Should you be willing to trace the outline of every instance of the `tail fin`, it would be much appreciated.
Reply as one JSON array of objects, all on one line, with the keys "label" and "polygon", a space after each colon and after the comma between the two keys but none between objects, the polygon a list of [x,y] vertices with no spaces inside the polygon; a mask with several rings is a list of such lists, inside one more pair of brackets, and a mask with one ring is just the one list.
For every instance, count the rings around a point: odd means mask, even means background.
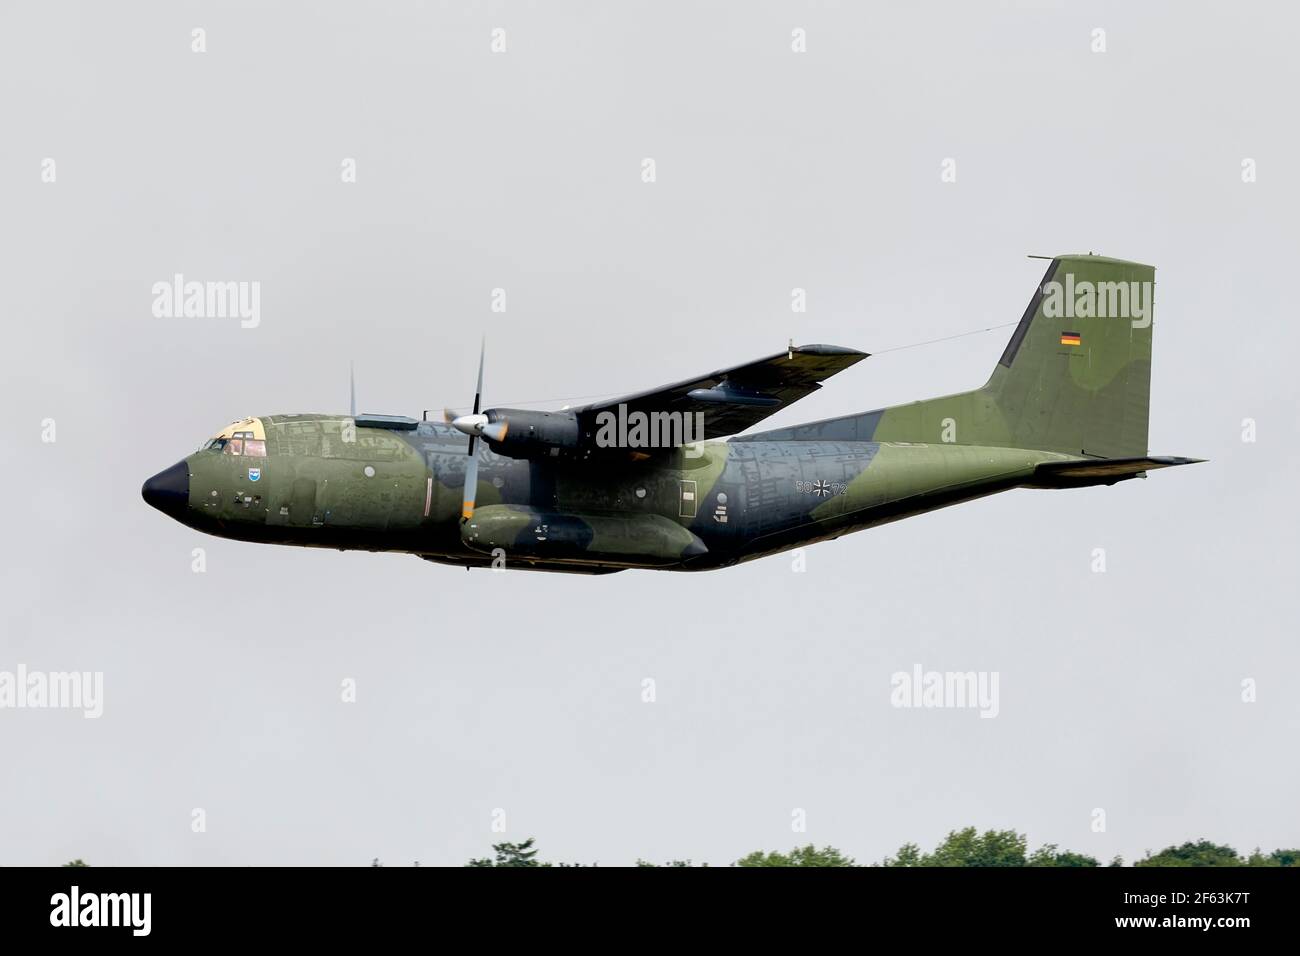
[{"label": "tail fin", "polygon": [[946,443],[1032,449],[1103,458],[1138,458],[1147,454],[1154,277],[1152,266],[1089,255],[1059,256],[1051,264],[986,385],[971,391],[748,436],[745,440],[829,440]]},{"label": "tail fin", "polygon": [[970,444],[993,444],[1110,458],[1133,457],[1147,455],[1154,283],[1154,267],[1091,255],[1054,258],[987,384],[976,393],[990,414],[957,440]]}]

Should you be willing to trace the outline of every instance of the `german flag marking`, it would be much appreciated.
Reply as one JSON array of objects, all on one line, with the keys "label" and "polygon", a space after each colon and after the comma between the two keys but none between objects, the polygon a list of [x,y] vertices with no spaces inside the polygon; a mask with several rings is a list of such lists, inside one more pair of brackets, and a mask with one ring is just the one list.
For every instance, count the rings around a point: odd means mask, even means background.
[{"label": "german flag marking", "polygon": [[1070,346],[1081,346],[1081,337],[1080,333],[1067,331],[1062,331],[1060,338],[1060,344]]}]

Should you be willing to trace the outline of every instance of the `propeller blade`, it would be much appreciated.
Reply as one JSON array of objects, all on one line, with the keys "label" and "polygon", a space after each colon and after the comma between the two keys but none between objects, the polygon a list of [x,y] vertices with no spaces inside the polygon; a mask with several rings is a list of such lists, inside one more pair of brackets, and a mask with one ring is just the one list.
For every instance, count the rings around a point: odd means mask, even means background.
[{"label": "propeller blade", "polygon": [[453,427],[469,435],[468,457],[463,495],[462,522],[467,522],[473,517],[477,488],[478,459],[477,454],[477,439],[487,421],[486,417],[480,414],[485,358],[485,336],[481,339],[480,362],[472,415],[458,418],[452,421]]},{"label": "propeller blade", "polygon": [[481,398],[483,387],[483,382],[485,355],[485,335],[481,341],[481,345],[480,360],[476,390],[472,414],[478,415],[480,411]]},{"label": "propeller blade", "polygon": [[444,408],[443,413],[445,423],[452,424],[457,417],[459,417],[457,413],[452,409],[448,408]]},{"label": "propeller blade", "polygon": [[467,521],[473,517],[477,487],[478,458],[476,452],[477,439],[471,435],[469,445],[470,450],[468,459],[463,497],[462,520]]},{"label": "propeller blade", "polygon": [[354,365],[350,360],[350,415],[354,420],[356,416],[356,397],[355,386]]}]

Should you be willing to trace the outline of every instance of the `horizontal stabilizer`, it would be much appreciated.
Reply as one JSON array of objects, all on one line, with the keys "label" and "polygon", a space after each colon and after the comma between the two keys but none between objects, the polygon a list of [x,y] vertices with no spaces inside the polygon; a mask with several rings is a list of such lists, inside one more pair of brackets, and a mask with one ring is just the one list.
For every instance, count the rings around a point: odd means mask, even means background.
[{"label": "horizontal stabilizer", "polygon": [[1169,456],[1149,456],[1145,457],[1055,461],[1039,464],[1036,468],[1031,486],[1052,488],[1073,487],[1101,484],[1112,484],[1117,481],[1144,475],[1147,471],[1182,465],[1201,463],[1204,459]]}]

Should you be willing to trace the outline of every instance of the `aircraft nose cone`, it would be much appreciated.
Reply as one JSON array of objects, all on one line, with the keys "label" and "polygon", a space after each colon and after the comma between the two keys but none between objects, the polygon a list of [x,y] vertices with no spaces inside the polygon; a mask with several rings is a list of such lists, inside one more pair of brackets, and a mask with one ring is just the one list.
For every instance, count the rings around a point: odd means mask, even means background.
[{"label": "aircraft nose cone", "polygon": [[142,488],[142,496],[145,502],[170,516],[179,518],[187,508],[189,493],[189,470],[186,462],[182,461],[147,479]]}]

